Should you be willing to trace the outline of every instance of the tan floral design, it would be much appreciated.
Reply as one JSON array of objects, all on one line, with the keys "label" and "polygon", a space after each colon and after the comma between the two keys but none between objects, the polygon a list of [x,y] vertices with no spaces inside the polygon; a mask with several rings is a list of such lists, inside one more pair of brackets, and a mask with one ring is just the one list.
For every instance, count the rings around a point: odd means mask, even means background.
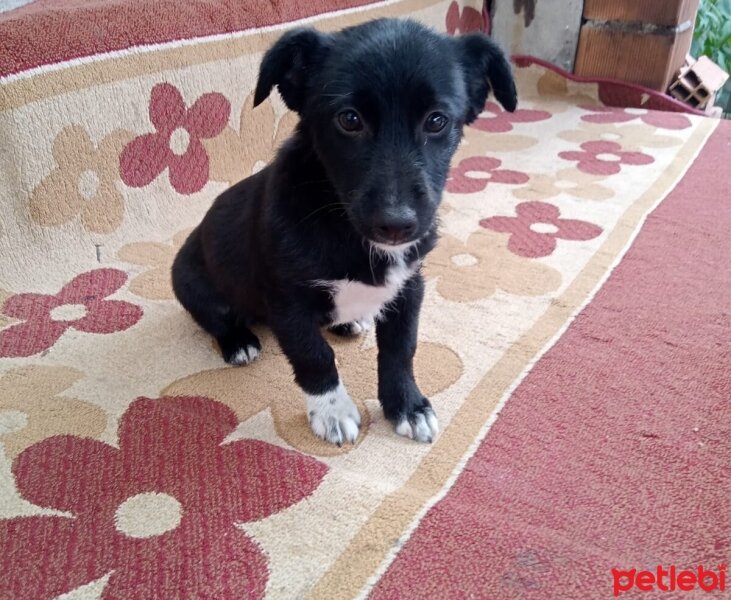
[{"label": "tan floral design", "polygon": [[233,183],[251,175],[258,163],[266,163],[270,161],[279,145],[290,135],[298,121],[297,114],[288,111],[278,121],[273,107],[269,99],[254,109],[253,104],[253,93],[247,97],[241,110],[238,131],[228,126],[217,137],[202,140],[210,159],[210,172],[208,177],[212,180]]},{"label": "tan floral design", "polygon": [[[576,105],[599,105],[598,97],[576,91],[580,87],[593,87],[595,91],[597,86],[590,84],[574,84],[561,75],[549,69],[535,65],[527,68],[516,69],[516,79],[519,85],[523,80],[535,83],[537,92],[540,97],[542,105],[549,101],[553,114],[563,112]],[[541,76],[536,79],[536,72],[542,72]]]},{"label": "tan floral design", "polygon": [[585,142],[600,141],[619,143],[623,149],[638,151],[644,148],[665,148],[681,144],[683,139],[674,136],[658,134],[655,127],[642,123],[621,125],[600,123],[579,122],[579,129],[561,132],[557,135],[564,140],[580,144]]},{"label": "tan floral design", "polygon": [[511,294],[523,296],[540,296],[556,290],[562,282],[560,271],[536,261],[524,258],[511,253],[507,247],[508,235],[485,230],[475,232],[464,242],[448,235],[443,236],[437,247],[426,260],[425,275],[430,278],[437,277],[437,290],[445,299],[461,302],[469,302],[490,297],[499,289]]},{"label": "tan floral design", "polygon": [[103,410],[96,406],[80,400],[59,395],[83,377],[83,373],[71,368],[31,365],[9,371],[0,378],[0,438],[9,457],[13,458],[26,448],[46,438],[56,435],[68,434],[84,437],[98,437],[106,427],[106,416]]},{"label": "tan floral design", "polygon": [[[265,351],[260,359],[245,367],[237,368],[229,367],[200,372],[177,381],[165,388],[163,395],[197,395],[213,398],[228,405],[243,422],[266,408],[270,409],[278,435],[294,448],[306,453],[325,456],[347,453],[354,447],[347,443],[340,448],[318,439],[312,434],[307,420],[302,393],[290,375],[291,369],[284,355],[269,330],[257,331]],[[361,433],[355,445],[360,443],[368,431],[371,419],[363,400],[377,398],[377,348],[362,349],[363,341],[359,339],[343,339],[327,334],[335,350],[339,372],[362,416]],[[463,367],[460,358],[451,350],[438,344],[421,342],[418,347],[414,363],[416,379],[425,395],[431,396],[447,388],[461,376]]]},{"label": "tan floral design", "polygon": [[482,156],[499,152],[513,152],[525,150],[535,145],[540,141],[536,137],[509,133],[492,133],[482,131],[473,127],[465,127],[464,136],[452,161],[452,165],[457,165],[463,159],[475,156]]},{"label": "tan floral design", "polygon": [[[17,320],[13,318],[0,313],[0,329],[1,329],[13,322],[17,322]],[[7,299],[14,295],[13,293],[0,288],[0,307],[2,307]]]},{"label": "tan floral design", "polygon": [[52,153],[57,165],[32,192],[29,201],[30,219],[43,226],[57,226],[68,222],[81,213],[82,226],[92,233],[110,233],[118,228],[123,221],[124,209],[124,198],[116,186],[119,176],[119,155],[124,146],[134,137],[132,133],[122,130],[112,132],[95,145],[82,125],[74,124],[63,128],[53,141]]},{"label": "tan floral design", "polygon": [[172,263],[178,251],[192,230],[186,229],[174,234],[171,243],[143,242],[130,243],[122,247],[117,254],[118,258],[122,261],[149,268],[132,279],[129,285],[129,290],[137,296],[151,300],[166,300],[174,298],[170,274]]},{"label": "tan floral design", "polygon": [[511,191],[514,196],[522,200],[541,200],[551,198],[563,193],[578,198],[588,200],[606,200],[614,196],[614,190],[597,183],[606,177],[585,173],[573,168],[559,170],[556,174],[539,174],[531,175],[528,184]]}]

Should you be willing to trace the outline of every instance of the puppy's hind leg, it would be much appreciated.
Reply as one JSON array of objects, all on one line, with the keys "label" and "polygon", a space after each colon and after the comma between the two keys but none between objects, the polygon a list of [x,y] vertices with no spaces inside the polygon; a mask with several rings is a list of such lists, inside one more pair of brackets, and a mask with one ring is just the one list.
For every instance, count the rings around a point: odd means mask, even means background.
[{"label": "puppy's hind leg", "polygon": [[230,364],[237,365],[246,365],[256,359],[261,351],[261,344],[257,336],[245,325],[245,321],[240,317],[235,324],[231,327],[228,333],[221,336],[216,336],[217,341],[221,349],[225,361]]},{"label": "puppy's hind leg", "polygon": [[175,259],[172,270],[173,289],[178,300],[200,326],[217,340],[224,359],[227,363],[237,365],[247,364],[257,358],[261,350],[261,345],[257,336],[248,328],[245,317],[236,314],[234,310],[212,283],[205,270],[199,249],[199,243],[195,231],[188,239]]}]

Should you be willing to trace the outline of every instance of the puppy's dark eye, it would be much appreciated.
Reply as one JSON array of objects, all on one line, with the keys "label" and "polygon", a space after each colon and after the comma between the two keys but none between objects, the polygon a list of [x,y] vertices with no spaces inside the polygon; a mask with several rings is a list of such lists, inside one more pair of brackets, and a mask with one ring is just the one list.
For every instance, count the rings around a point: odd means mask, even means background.
[{"label": "puppy's dark eye", "polygon": [[337,119],[338,124],[342,130],[348,133],[353,133],[361,131],[363,128],[363,124],[361,119],[357,112],[351,109],[347,109],[338,114]]},{"label": "puppy's dark eye", "polygon": [[448,117],[442,113],[434,112],[429,115],[425,121],[424,126],[425,131],[429,133],[438,133],[444,129],[448,122]]}]

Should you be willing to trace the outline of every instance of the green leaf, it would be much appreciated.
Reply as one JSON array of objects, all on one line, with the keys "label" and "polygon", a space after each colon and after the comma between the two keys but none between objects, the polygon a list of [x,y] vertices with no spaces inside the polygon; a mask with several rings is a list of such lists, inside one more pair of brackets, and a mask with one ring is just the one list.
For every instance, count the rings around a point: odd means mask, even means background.
[{"label": "green leaf", "polygon": [[717,0],[717,7],[721,13],[723,13],[727,18],[731,18],[731,0]]}]

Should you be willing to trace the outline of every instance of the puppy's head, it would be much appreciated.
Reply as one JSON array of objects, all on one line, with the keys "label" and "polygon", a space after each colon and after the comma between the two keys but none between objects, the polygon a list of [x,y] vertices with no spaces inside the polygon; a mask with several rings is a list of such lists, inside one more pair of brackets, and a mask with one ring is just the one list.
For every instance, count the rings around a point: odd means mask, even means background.
[{"label": "puppy's head", "polygon": [[378,20],[328,35],[311,29],[298,29],[285,34],[264,56],[255,95],[255,106],[262,102],[276,84],[286,105],[300,114],[302,130],[308,135],[356,230],[371,243],[387,251],[415,242],[432,229],[451,160],[465,126],[481,113],[490,89],[506,110],[513,111],[518,100],[508,60],[492,41],[481,33],[455,38],[440,35],[412,21]]}]

